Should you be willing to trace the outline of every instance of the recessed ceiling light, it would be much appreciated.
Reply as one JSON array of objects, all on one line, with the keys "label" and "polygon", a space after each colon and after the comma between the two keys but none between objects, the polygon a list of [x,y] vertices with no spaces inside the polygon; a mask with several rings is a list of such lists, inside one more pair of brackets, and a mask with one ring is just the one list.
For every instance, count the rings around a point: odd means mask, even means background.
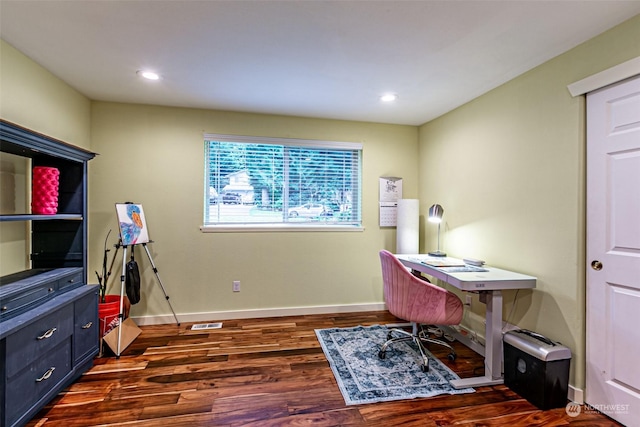
[{"label": "recessed ceiling light", "polygon": [[385,94],[380,97],[380,100],[384,102],[392,102],[398,99],[398,95],[396,94],[391,93],[389,94]]},{"label": "recessed ceiling light", "polygon": [[140,70],[136,73],[140,76],[150,80],[159,80],[160,78],[159,74],[149,71]]}]

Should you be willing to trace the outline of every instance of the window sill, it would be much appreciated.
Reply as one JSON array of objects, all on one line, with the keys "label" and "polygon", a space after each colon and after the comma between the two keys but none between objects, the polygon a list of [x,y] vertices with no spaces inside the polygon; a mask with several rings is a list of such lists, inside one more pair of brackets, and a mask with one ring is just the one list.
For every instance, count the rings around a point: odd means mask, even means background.
[{"label": "window sill", "polygon": [[364,231],[364,226],[346,225],[330,225],[308,224],[245,224],[225,224],[223,225],[204,225],[200,227],[201,232],[206,233],[242,232],[360,232]]}]

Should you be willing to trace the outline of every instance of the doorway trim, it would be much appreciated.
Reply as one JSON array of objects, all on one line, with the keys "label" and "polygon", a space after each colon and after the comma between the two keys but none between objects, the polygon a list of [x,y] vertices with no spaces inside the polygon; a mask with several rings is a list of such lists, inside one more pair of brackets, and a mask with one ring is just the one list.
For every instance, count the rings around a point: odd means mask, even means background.
[{"label": "doorway trim", "polygon": [[640,74],[640,56],[615,66],[570,84],[566,86],[573,98],[601,88],[618,82],[633,76]]}]

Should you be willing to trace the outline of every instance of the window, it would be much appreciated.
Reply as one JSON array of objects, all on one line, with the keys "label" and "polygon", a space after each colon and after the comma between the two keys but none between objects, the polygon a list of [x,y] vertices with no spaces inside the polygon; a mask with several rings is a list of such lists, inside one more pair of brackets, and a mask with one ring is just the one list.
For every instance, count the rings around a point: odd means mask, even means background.
[{"label": "window", "polygon": [[275,229],[279,228],[348,229],[357,229],[361,227],[361,144],[336,142],[282,139],[210,134],[205,136],[205,192],[204,229],[211,228],[239,227]]}]

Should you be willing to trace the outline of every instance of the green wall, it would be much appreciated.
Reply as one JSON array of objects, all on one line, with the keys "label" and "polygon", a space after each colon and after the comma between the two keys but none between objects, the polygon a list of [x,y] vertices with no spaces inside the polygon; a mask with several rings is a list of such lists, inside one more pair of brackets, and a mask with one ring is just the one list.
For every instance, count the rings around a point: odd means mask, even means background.
[{"label": "green wall", "polygon": [[[534,291],[504,292],[505,305],[504,316],[509,322],[544,334],[570,347],[574,355],[571,383],[580,388],[584,387],[585,351],[585,111],[585,97],[572,98],[567,89],[569,84],[640,55],[640,15],[453,111],[420,127],[419,192],[423,213],[432,203],[439,202],[445,208],[444,248],[450,255],[480,258],[495,266],[537,276],[537,287]],[[427,251],[435,247],[436,229],[427,225]],[[478,316],[467,316],[469,322],[482,317],[484,306],[475,299],[473,305]]]},{"label": "green wall", "polygon": [[[90,265],[100,268],[103,241],[109,229],[113,230],[111,241],[117,233],[114,203],[129,201],[142,203],[153,243],[149,246],[175,310],[181,314],[220,313],[229,316],[246,315],[223,312],[330,307],[331,308],[382,303],[382,284],[378,253],[381,248],[395,248],[395,229],[378,227],[378,177],[391,175],[404,177],[404,197],[415,197],[417,193],[417,127],[162,107],[96,102],[92,106],[92,149],[100,154],[90,165],[91,198],[90,203]],[[363,232],[263,232],[203,233],[204,189],[204,133],[214,133],[360,142],[363,146]],[[138,257],[147,269],[142,273],[144,301],[132,308],[133,316],[165,315],[169,308],[144,255]],[[231,283],[240,279],[242,292],[233,294]]]},{"label": "green wall", "polygon": [[0,38],[0,118],[46,135],[86,149],[90,149],[90,100],[4,41]]}]

